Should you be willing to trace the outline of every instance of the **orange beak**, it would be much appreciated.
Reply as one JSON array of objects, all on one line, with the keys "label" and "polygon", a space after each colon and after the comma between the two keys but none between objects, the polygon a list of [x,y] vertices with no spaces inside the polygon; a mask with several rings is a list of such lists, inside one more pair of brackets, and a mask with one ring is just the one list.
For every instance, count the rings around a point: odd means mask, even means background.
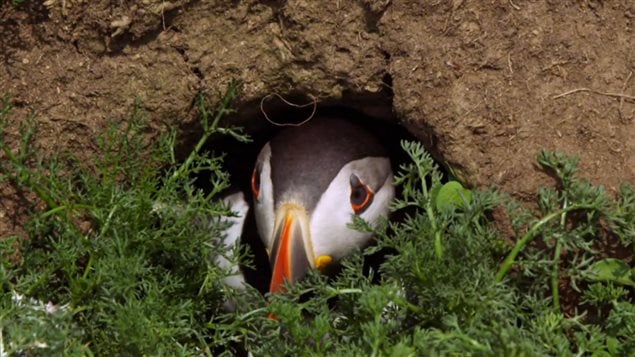
[{"label": "orange beak", "polygon": [[274,239],[270,257],[270,261],[273,271],[270,287],[270,293],[280,292],[285,290],[284,285],[285,281],[289,283],[294,283],[303,277],[311,267],[307,249],[310,244],[308,228],[308,219],[306,214],[304,208],[295,204],[284,204],[277,215],[282,217],[276,220],[277,224],[274,230]]}]

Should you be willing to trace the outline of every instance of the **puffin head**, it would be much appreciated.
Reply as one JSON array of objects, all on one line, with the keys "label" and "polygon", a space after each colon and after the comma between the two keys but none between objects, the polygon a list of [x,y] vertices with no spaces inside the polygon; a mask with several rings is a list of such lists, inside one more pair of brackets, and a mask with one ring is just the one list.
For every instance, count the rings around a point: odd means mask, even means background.
[{"label": "puffin head", "polygon": [[257,227],[268,253],[273,272],[269,292],[283,291],[285,280],[292,283],[302,278],[309,269],[323,269],[359,248],[369,243],[372,235],[349,228],[353,216],[358,216],[372,224],[388,214],[389,204],[394,197],[393,176],[390,161],[386,152],[377,139],[363,128],[345,120],[330,118],[316,118],[306,124],[283,130],[262,148],[256,162],[251,181]]}]

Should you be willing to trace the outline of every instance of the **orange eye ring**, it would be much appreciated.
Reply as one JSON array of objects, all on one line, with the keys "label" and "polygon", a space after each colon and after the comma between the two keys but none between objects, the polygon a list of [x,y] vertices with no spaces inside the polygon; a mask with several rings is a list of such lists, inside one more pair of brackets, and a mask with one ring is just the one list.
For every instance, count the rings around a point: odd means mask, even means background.
[{"label": "orange eye ring", "polygon": [[260,193],[260,173],[258,169],[259,168],[255,168],[252,174],[251,181],[251,187],[253,195],[255,199],[259,199]]},{"label": "orange eye ring", "polygon": [[372,202],[374,197],[374,192],[355,175],[353,174],[350,179],[351,190],[350,199],[351,206],[355,214],[359,215],[365,211]]}]

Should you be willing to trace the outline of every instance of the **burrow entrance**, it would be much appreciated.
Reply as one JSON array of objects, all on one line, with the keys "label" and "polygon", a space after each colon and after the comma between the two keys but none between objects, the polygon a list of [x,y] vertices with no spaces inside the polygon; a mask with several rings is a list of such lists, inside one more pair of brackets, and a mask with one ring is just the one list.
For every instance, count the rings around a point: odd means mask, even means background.
[{"label": "burrow entrance", "polygon": [[[418,139],[402,126],[398,117],[392,111],[392,96],[360,95],[340,101],[318,103],[314,106],[310,97],[297,93],[282,97],[274,96],[264,102],[250,103],[238,108],[235,116],[225,121],[244,128],[252,141],[248,143],[242,143],[231,137],[216,138],[206,145],[205,150],[224,154],[224,165],[231,177],[232,187],[230,191],[242,191],[251,207],[253,207],[251,195],[251,176],[257,156],[264,145],[280,131],[285,129],[284,125],[273,124],[297,124],[307,120],[319,120],[324,117],[336,117],[351,121],[365,128],[376,136],[388,151],[391,161],[393,173],[397,174],[400,166],[410,160],[400,145],[402,140],[416,141]],[[263,293],[268,290],[271,273],[268,258],[256,228],[253,209],[250,209],[244,228],[242,243],[248,245],[254,257],[254,269],[242,267],[246,280]],[[374,268],[375,273],[386,252],[381,252],[366,258],[366,269]],[[196,179],[204,190],[209,177],[203,174]],[[424,142],[427,150],[435,153],[435,148]],[[290,105],[286,102],[310,105],[300,107]],[[444,165],[438,165],[442,170]]]}]

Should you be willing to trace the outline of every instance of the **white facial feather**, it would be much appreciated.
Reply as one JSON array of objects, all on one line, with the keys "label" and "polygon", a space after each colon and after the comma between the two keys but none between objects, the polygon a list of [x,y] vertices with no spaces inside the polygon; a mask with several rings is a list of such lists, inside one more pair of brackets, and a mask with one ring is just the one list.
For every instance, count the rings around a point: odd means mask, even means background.
[{"label": "white facial feather", "polygon": [[353,161],[344,166],[330,184],[318,203],[311,217],[311,239],[313,246],[314,256],[327,255],[332,256],[336,261],[369,243],[371,234],[355,231],[347,226],[351,223],[354,212],[350,202],[351,189],[350,184],[351,173],[357,175],[365,184],[371,181],[369,177],[381,177],[387,174],[386,179],[382,186],[375,192],[373,201],[360,216],[373,225],[382,216],[387,216],[389,203],[394,197],[393,177],[389,159],[381,157],[369,157]]},{"label": "white facial feather", "polygon": [[223,279],[225,284],[234,288],[240,289],[244,288],[244,277],[240,272],[237,264],[233,264],[230,260],[236,246],[242,234],[244,225],[249,208],[242,191],[228,196],[223,199],[224,202],[236,216],[222,217],[219,222],[230,224],[226,230],[222,243],[228,249],[226,255],[217,255],[215,259],[216,263],[222,268],[228,269],[232,274]]},{"label": "white facial feather", "polygon": [[268,142],[263,148],[260,153],[257,160],[257,165],[260,165],[260,194],[258,198],[254,200],[257,228],[260,236],[263,241],[266,248],[270,251],[273,244],[273,233],[275,216],[274,214],[273,187],[271,175],[271,167],[270,163],[271,153],[271,148]]},{"label": "white facial feather", "polygon": [[[231,274],[223,279],[224,284],[235,289],[246,289],[246,284],[245,279],[234,259],[232,255],[235,250],[243,231],[244,224],[249,210],[249,206],[245,199],[243,192],[239,192],[225,197],[223,201],[236,216],[227,216],[219,218],[221,223],[228,223],[229,225],[222,240],[222,244],[228,249],[224,255],[220,254],[215,257],[216,264],[221,268],[228,269]],[[235,311],[237,302],[233,299],[228,299],[223,305],[226,311]]]}]

